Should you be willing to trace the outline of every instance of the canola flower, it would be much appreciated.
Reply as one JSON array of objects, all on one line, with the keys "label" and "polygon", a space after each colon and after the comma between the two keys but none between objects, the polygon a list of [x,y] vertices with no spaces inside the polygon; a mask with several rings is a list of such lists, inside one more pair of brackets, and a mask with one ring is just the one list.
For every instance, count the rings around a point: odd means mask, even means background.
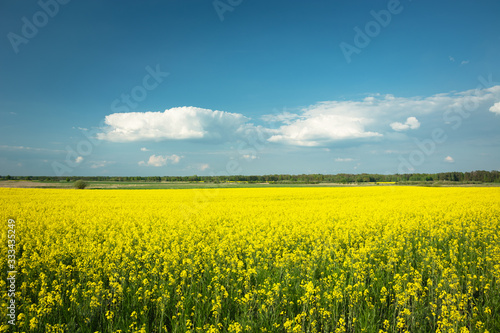
[{"label": "canola flower", "polygon": [[[16,326],[9,326],[5,318],[0,324],[0,332],[379,332],[500,332],[500,188],[426,188],[382,186],[353,188],[283,188],[176,190],[122,190],[94,191],[31,189],[0,189],[1,217],[5,224],[10,217],[16,220],[17,268],[16,285]],[[7,316],[7,263],[5,259],[1,264],[2,318]],[[7,228],[2,228],[3,240],[7,239]]]}]

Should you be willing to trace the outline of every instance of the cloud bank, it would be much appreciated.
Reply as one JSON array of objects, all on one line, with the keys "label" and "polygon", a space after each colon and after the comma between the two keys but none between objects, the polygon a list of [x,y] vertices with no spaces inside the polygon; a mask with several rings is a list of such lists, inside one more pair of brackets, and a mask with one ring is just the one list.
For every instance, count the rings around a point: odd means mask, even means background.
[{"label": "cloud bank", "polygon": [[[393,137],[387,130],[387,126],[398,132],[418,129],[425,120],[434,122],[437,114],[442,122],[431,126],[439,126],[443,123],[450,123],[459,115],[465,112],[481,112],[492,103],[500,101],[500,86],[495,86],[490,88],[438,94],[427,97],[396,97],[390,94],[369,96],[360,101],[327,101],[318,103],[308,107],[295,114],[287,112],[280,115],[267,115],[262,118],[266,120],[271,119],[275,121],[281,120],[282,126],[270,137],[268,141],[299,146],[319,146],[333,144],[337,142],[355,139],[361,139],[371,141],[377,140],[381,137]],[[497,102],[489,110],[496,113],[500,106]],[[394,120],[407,119],[404,123]]]},{"label": "cloud bank", "polygon": [[[286,112],[264,115],[259,119],[264,123],[260,126],[255,126],[248,117],[241,114],[193,107],[180,107],[168,109],[162,112],[144,112],[114,113],[105,117],[106,127],[98,135],[98,139],[116,142],[156,141],[167,140],[193,140],[215,142],[233,142],[239,140],[249,140],[258,137],[273,143],[293,146],[312,147],[323,147],[350,140],[375,141],[384,138],[389,140],[394,137],[394,131],[400,132],[399,137],[408,135],[409,130],[415,130],[427,121],[435,121],[437,114],[443,123],[431,125],[436,126],[453,121],[453,115],[464,111],[471,112],[483,112],[487,110],[500,115],[500,86],[494,86],[490,88],[438,94],[427,97],[399,97],[389,94],[384,95],[376,94],[357,101],[352,100],[338,101],[323,101],[304,108],[296,112]],[[158,163],[151,160],[151,165]],[[388,130],[389,126],[393,131]]]},{"label": "cloud bank", "polygon": [[239,114],[193,107],[178,107],[176,108],[168,109],[163,112],[141,112],[119,113],[111,114],[105,117],[105,124],[108,126],[104,132],[98,134],[98,139],[116,142],[152,141],[169,140],[204,139],[216,139],[214,140],[226,139],[236,133],[243,130],[248,120],[244,115]]}]

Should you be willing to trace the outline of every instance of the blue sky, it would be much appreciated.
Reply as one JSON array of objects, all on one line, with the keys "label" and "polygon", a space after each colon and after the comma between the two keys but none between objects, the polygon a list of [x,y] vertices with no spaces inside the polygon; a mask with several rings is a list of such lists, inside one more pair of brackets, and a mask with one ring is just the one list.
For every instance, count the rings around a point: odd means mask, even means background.
[{"label": "blue sky", "polygon": [[492,170],[500,170],[500,20],[500,3],[496,1],[288,1],[232,0],[200,1],[91,1],[46,0],[26,2],[8,0],[0,6],[0,175],[116,175],[121,176],[263,174],[286,173],[393,173]]}]

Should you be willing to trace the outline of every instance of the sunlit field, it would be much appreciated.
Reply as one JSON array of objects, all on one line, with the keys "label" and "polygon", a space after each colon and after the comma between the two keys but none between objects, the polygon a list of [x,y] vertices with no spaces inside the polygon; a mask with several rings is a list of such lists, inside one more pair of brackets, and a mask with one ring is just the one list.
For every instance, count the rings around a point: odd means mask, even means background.
[{"label": "sunlit field", "polygon": [[[2,331],[37,332],[433,332],[500,332],[500,188],[431,188],[374,186],[353,188],[275,188],[180,190],[100,190],[0,189],[3,247],[2,252],[7,259],[7,220],[15,219],[16,262],[15,327],[3,322]],[[8,318],[7,260],[1,260],[2,318]]]}]

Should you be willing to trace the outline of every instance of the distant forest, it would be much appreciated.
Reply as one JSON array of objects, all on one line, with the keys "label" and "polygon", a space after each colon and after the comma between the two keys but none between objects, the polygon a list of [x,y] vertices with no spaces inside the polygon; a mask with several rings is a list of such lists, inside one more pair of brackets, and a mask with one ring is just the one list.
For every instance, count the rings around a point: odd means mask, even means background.
[{"label": "distant forest", "polygon": [[303,174],[295,175],[283,174],[261,175],[232,175],[210,176],[200,176],[196,175],[188,176],[151,176],[147,177],[133,176],[129,177],[87,176],[56,177],[40,176],[0,176],[0,180],[22,180],[45,181],[74,181],[78,179],[82,179],[88,181],[106,181],[129,182],[207,182],[211,183],[230,182],[265,183],[302,183],[306,184],[325,183],[342,183],[346,184],[351,183],[376,182],[396,182],[400,183],[409,182],[450,182],[473,183],[500,183],[500,171],[474,171],[470,172],[453,172],[435,173],[429,174],[425,173],[385,175],[381,174],[348,174],[344,173],[338,174]]}]

